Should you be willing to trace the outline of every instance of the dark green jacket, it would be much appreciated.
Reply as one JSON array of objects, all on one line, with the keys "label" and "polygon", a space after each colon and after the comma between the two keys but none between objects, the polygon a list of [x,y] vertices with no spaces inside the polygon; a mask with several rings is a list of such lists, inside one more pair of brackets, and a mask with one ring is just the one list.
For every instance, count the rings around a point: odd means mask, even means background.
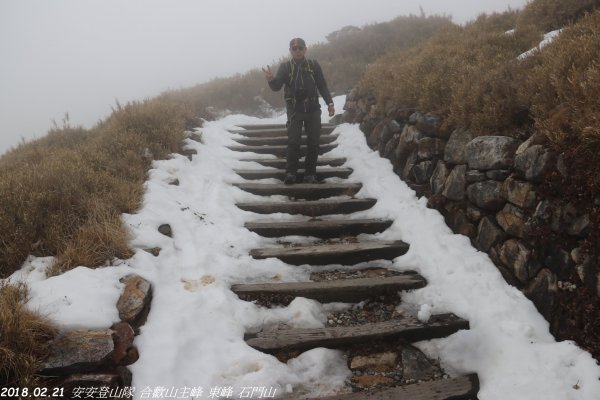
[{"label": "dark green jacket", "polygon": [[333,101],[319,63],[315,60],[306,59],[298,63],[292,59],[280,65],[275,77],[269,84],[271,90],[278,91],[284,86],[284,95],[288,112],[292,111],[311,112],[320,110],[320,105],[318,99],[320,93],[326,104],[331,104]]}]

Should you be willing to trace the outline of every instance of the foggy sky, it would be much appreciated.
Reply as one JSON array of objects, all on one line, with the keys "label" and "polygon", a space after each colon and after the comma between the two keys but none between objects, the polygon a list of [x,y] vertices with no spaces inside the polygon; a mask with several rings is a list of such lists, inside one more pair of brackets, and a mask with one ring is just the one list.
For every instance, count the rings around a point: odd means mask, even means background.
[{"label": "foggy sky", "polygon": [[165,90],[191,86],[218,77],[226,77],[268,64],[287,54],[288,41],[294,36],[303,37],[309,45],[325,41],[326,35],[347,25],[363,26],[371,23],[388,21],[399,15],[420,14],[419,5],[427,15],[442,14],[451,15],[454,22],[461,23],[471,20],[481,13],[521,8],[527,0],[356,0],[322,1],[308,0],[292,1],[270,0],[0,0],[0,155],[21,141],[45,135],[54,119],[59,124],[68,111],[71,124],[89,128],[109,114],[116,99],[121,103],[156,96]]}]

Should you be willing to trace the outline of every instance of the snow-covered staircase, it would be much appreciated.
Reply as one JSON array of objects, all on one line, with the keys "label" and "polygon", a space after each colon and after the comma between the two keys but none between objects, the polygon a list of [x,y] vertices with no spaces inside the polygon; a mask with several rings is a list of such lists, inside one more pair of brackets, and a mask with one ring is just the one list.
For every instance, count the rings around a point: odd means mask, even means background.
[{"label": "snow-covered staircase", "polygon": [[[391,260],[406,253],[410,246],[402,241],[358,240],[359,234],[374,234],[385,230],[394,222],[382,219],[361,219],[343,218],[342,214],[348,214],[370,208],[376,203],[376,199],[361,199],[353,197],[361,188],[361,183],[329,183],[285,185],[281,183],[237,183],[236,187],[254,194],[266,196],[277,195],[289,196],[289,201],[270,201],[236,204],[239,208],[262,215],[260,220],[248,221],[245,225],[249,230],[266,237],[309,236],[326,240],[310,244],[287,244],[274,247],[254,249],[249,252],[254,259],[261,259],[274,257],[292,265],[327,266],[331,264],[342,266],[380,260]],[[403,315],[399,318],[376,320],[366,323],[305,329],[270,329],[246,335],[246,343],[258,350],[275,355],[282,360],[294,357],[300,352],[319,347],[342,349],[377,349],[386,343],[408,343],[448,336],[462,329],[469,329],[469,322],[451,314],[433,315],[427,322],[422,322],[413,316]],[[235,284],[231,289],[242,299],[266,305],[288,303],[296,297],[306,297],[323,303],[338,302],[356,303],[371,299],[386,299],[390,302],[399,302],[398,291],[417,289],[426,286],[426,280],[415,272],[388,274],[374,271],[367,266],[359,277],[349,278],[342,274],[329,280],[298,282]],[[476,399],[479,386],[476,374],[460,377],[407,384],[401,380],[386,383],[383,388],[374,385],[367,390],[326,398],[331,399],[409,399],[413,400]],[[280,125],[253,125],[234,132],[245,137],[236,141],[241,145],[229,146],[230,150],[275,155],[279,159],[245,158],[275,169],[239,169],[234,172],[247,180],[273,178],[282,180],[285,173],[286,129]],[[345,159],[320,156],[316,175],[321,179],[332,177],[347,179],[353,171],[343,167]],[[320,154],[324,154],[335,147],[336,136],[331,134],[335,127],[325,125],[322,130]],[[288,219],[264,219],[270,213],[287,213],[314,217],[309,220]],[[315,217],[335,215],[332,219],[316,219]]]}]

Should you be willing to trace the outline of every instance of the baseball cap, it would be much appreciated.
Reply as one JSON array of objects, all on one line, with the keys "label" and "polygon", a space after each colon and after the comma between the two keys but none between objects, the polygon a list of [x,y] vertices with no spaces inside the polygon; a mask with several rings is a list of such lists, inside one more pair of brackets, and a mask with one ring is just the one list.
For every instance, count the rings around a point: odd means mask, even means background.
[{"label": "baseball cap", "polygon": [[293,38],[290,42],[290,48],[294,46],[299,46],[306,47],[305,41],[301,38]]}]

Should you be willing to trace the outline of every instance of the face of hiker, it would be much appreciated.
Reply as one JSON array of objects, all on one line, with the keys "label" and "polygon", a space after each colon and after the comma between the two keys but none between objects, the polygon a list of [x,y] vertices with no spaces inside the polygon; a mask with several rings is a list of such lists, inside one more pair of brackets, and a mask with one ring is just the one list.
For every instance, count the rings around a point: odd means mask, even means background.
[{"label": "face of hiker", "polygon": [[292,56],[292,58],[296,61],[301,61],[304,59],[307,48],[305,46],[298,44],[299,45],[294,45],[290,47],[290,52]]}]

